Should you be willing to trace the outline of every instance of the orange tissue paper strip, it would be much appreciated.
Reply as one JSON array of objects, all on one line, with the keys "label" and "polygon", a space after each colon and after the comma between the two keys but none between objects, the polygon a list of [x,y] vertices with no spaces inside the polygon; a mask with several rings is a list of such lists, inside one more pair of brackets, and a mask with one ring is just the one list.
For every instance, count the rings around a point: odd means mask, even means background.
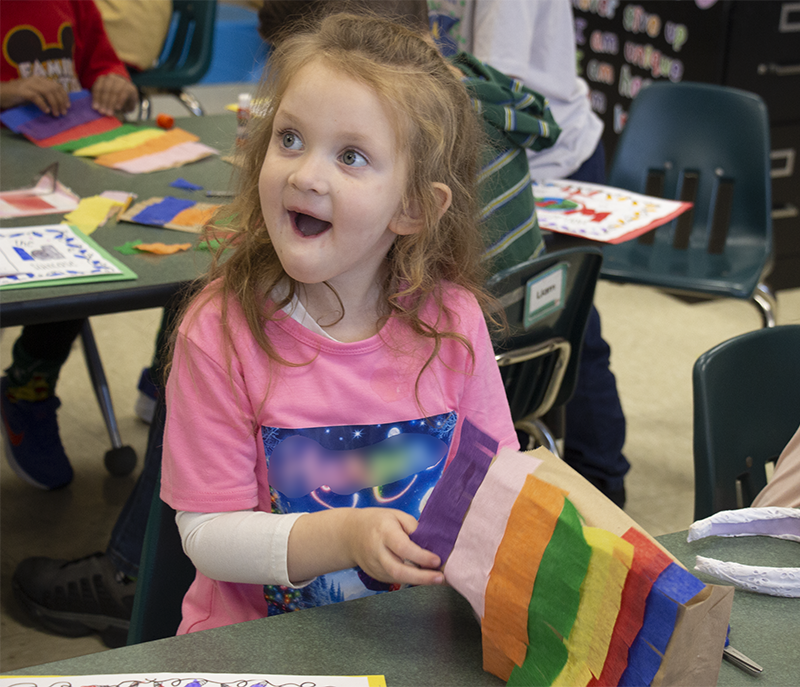
[{"label": "orange tissue paper strip", "polygon": [[482,634],[484,638],[484,669],[507,680],[515,663],[521,666],[527,655],[529,604],[538,568],[545,550],[551,538],[563,506],[565,493],[560,489],[529,474],[512,508],[505,534],[499,546],[486,589],[485,614],[482,620]]},{"label": "orange tissue paper strip", "polygon": [[190,250],[192,245],[191,243],[173,244],[166,244],[159,242],[146,244],[144,243],[137,244],[135,248],[140,251],[148,252],[156,254],[165,255],[173,254],[178,252]]},{"label": "orange tissue paper strip", "polygon": [[217,205],[212,205],[199,208],[195,207],[189,208],[178,213],[169,223],[170,224],[185,227],[202,227],[209,223],[219,206]]}]

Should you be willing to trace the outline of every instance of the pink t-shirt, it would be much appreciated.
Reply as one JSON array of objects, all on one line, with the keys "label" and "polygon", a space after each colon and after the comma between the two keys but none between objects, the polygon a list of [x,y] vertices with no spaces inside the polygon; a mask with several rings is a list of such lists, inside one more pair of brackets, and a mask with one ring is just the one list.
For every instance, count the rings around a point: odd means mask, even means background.
[{"label": "pink t-shirt", "polygon": [[[200,308],[194,308],[181,326],[167,388],[167,413],[162,470],[162,498],[177,511],[220,512],[251,509],[277,513],[308,512],[325,508],[381,506],[399,508],[417,517],[448,460],[455,454],[464,418],[504,446],[519,447],[484,318],[473,295],[449,284],[445,297],[455,316],[440,328],[460,333],[471,342],[475,355],[474,367],[463,344],[446,339],[437,358],[419,381],[420,408],[415,395],[415,383],[430,346],[393,317],[376,336],[354,343],[337,342],[310,331],[288,316],[267,324],[267,335],[279,354],[297,367],[271,362],[254,340],[237,305],[228,308],[233,344],[227,348],[222,335],[220,303],[216,296]],[[221,626],[293,610],[385,591],[389,588],[356,569],[323,576],[302,589],[221,582],[198,573],[184,600],[181,633]],[[437,317],[432,304],[422,314],[431,324]]]}]

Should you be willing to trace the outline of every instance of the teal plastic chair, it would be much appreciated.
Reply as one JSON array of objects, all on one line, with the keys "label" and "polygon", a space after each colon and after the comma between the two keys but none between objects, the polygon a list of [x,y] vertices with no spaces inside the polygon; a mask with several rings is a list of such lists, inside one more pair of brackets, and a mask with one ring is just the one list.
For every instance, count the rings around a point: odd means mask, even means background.
[{"label": "teal plastic chair", "polygon": [[487,282],[487,288],[504,310],[509,328],[507,335],[494,339],[494,349],[522,449],[543,445],[555,454],[563,457],[557,440],[563,437],[563,417],[564,405],[574,393],[583,338],[602,261],[602,253],[597,247],[583,246],[545,254],[498,273]]},{"label": "teal plastic chair", "polygon": [[[129,645],[175,636],[181,620],[182,600],[196,574],[194,566],[183,550],[179,532],[175,520],[175,511],[160,499],[160,473],[156,482],[144,538],[133,608],[127,641]],[[159,399],[150,432],[150,441],[159,442],[155,449],[160,453],[165,417],[164,401]],[[148,447],[148,459],[153,459],[151,454],[153,447]],[[160,461],[160,454],[154,458]]]},{"label": "teal plastic chair", "polygon": [[217,9],[217,0],[173,0],[173,13],[170,28],[158,63],[155,67],[132,75],[132,79],[140,94],[140,119],[148,119],[151,114],[150,95],[157,93],[168,93],[177,97],[192,114],[199,116],[204,114],[201,104],[191,94],[184,91],[185,87],[199,82],[209,69],[212,60],[214,32]]},{"label": "teal plastic chair", "polygon": [[629,242],[604,247],[603,279],[648,285],[691,296],[726,297],[755,300],[765,326],[775,326],[775,298],[763,281],[771,264],[772,242],[769,120],[766,106],[759,96],[737,89],[709,84],[656,82],[641,90],[632,104],[626,124],[616,148],[608,180],[608,185],[658,197],[694,202],[693,208],[669,223]]},{"label": "teal plastic chair", "polygon": [[756,330],[733,338],[720,344],[699,357],[693,368],[694,423],[695,521],[719,511],[747,507],[766,484],[765,463],[774,462],[800,425],[800,324]]}]

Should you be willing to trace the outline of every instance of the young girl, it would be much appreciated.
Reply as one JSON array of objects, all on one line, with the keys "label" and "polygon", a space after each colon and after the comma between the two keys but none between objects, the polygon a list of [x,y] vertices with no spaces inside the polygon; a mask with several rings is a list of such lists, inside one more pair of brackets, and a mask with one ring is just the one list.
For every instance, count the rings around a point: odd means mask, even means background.
[{"label": "young girl", "polygon": [[518,445],[481,307],[480,240],[474,194],[481,131],[465,88],[432,46],[415,33],[383,19],[339,14],[288,38],[272,52],[269,74],[269,111],[250,133],[240,195],[226,213],[234,215],[237,231],[231,256],[211,269],[209,283],[190,306],[177,334],[168,386],[161,497],[175,509],[185,549],[199,571],[183,603],[182,633],[367,595],[409,584],[442,584],[439,558],[409,540],[427,498],[457,448],[465,418],[505,446]]}]

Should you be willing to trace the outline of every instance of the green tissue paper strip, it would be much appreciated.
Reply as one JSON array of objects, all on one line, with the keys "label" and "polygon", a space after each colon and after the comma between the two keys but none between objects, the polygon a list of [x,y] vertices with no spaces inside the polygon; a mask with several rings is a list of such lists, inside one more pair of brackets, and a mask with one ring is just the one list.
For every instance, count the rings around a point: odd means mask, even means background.
[{"label": "green tissue paper strip", "polygon": [[550,541],[545,549],[536,578],[529,607],[529,620],[528,624],[529,648],[522,666],[515,666],[508,682],[508,686],[539,685],[550,685],[566,664],[569,652],[563,641],[568,638],[578,613],[581,586],[587,573],[591,556],[591,548],[584,538],[581,520],[577,510],[569,500],[565,499],[563,508]]}]

